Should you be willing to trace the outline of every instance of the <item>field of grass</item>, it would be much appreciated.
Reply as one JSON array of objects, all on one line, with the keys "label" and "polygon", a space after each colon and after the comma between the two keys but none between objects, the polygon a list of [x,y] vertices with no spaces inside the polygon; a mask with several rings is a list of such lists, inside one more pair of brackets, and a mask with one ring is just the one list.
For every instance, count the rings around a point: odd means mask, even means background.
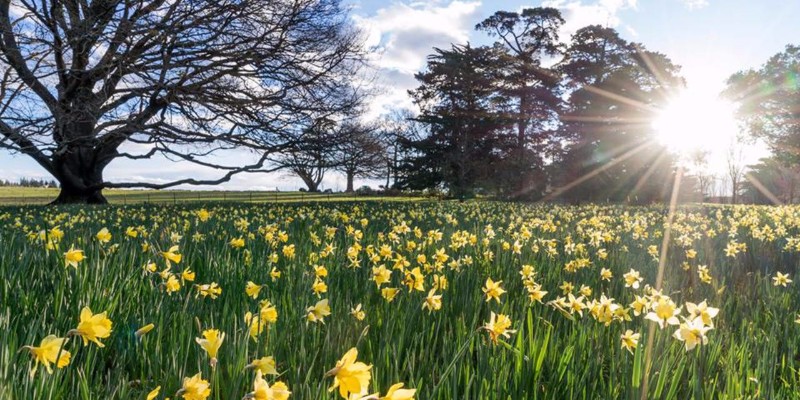
[{"label": "field of grass", "polygon": [[[253,399],[285,399],[284,383],[294,399],[341,399],[340,389],[328,390],[335,381],[365,398],[384,397],[391,386],[402,382],[419,399],[800,399],[800,324],[796,323],[800,294],[794,282],[800,248],[800,207],[688,207],[677,210],[665,242],[667,210],[655,207],[529,205],[477,202],[339,202],[304,204],[133,205],[85,208],[0,207],[0,399],[241,399],[258,388]],[[263,364],[263,377],[251,363],[268,355],[275,363],[275,371]],[[51,374],[35,362],[37,353],[42,360],[61,361]],[[357,349],[357,363],[336,364],[352,348]],[[663,290],[655,290],[660,262],[664,271]],[[394,391],[389,399],[405,399],[411,392]],[[211,330],[225,335],[220,345]],[[84,260],[71,250],[83,250]]]},{"label": "field of grass", "polygon": [[[124,205],[128,204],[147,203],[174,204],[192,202],[206,202],[271,203],[315,201],[315,202],[353,200],[363,201],[368,200],[391,200],[398,201],[406,198],[391,198],[357,195],[350,193],[311,193],[295,191],[288,192],[268,191],[206,191],[184,190],[104,190],[104,194],[111,204]],[[58,196],[59,189],[52,188],[0,187],[0,205],[37,205],[48,204]]]}]

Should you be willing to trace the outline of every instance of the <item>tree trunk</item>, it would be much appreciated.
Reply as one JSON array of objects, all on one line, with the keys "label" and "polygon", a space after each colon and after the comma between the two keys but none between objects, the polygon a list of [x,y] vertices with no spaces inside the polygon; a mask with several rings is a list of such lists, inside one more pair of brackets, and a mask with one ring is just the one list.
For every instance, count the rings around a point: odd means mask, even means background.
[{"label": "tree trunk", "polygon": [[107,200],[102,193],[103,175],[103,166],[94,162],[95,156],[92,147],[79,147],[75,146],[65,151],[60,155],[56,155],[53,160],[55,176],[60,185],[60,192],[58,196],[51,204],[108,204]]},{"label": "tree trunk", "polygon": [[354,175],[353,171],[347,171],[346,174],[347,183],[346,192],[350,193],[354,192]]}]

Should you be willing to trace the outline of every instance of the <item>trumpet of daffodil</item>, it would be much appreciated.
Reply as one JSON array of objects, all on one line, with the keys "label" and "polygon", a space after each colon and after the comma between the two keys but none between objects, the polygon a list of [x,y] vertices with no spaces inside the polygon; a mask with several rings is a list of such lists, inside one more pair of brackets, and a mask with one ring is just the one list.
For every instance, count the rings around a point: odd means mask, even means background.
[{"label": "trumpet of daffodil", "polygon": [[696,347],[699,344],[706,345],[708,340],[705,334],[713,328],[705,325],[700,317],[689,320],[688,319],[683,323],[681,323],[679,329],[672,335],[678,340],[684,342],[686,351],[690,351]]},{"label": "trumpet of daffodil", "polygon": [[180,281],[173,275],[175,274],[169,274],[165,283],[165,287],[167,292],[167,294],[171,295],[172,293],[180,290],[181,286]]},{"label": "trumpet of daffodil", "polygon": [[497,344],[500,337],[510,338],[510,334],[514,333],[517,331],[508,329],[512,323],[511,319],[507,315],[491,312],[490,317],[490,321],[486,323],[483,327],[489,334],[490,338],[494,344]]},{"label": "trumpet of daffodil", "polygon": [[289,245],[284,245],[282,248],[282,252],[285,257],[289,259],[293,259],[295,256],[295,247],[294,243]]},{"label": "trumpet of daffodil", "polygon": [[85,258],[83,250],[78,249],[74,249],[74,245],[64,254],[65,260],[67,266],[71,266],[77,268],[78,263],[82,262]]},{"label": "trumpet of daffodil", "polygon": [[689,314],[689,319],[700,318],[703,323],[707,326],[712,327],[714,326],[713,322],[713,318],[719,313],[719,309],[711,307],[708,307],[707,302],[704,300],[702,303],[696,304],[689,302],[686,303],[686,309]]},{"label": "trumpet of daffodil", "polygon": [[436,288],[432,288],[429,292],[424,302],[423,301],[422,309],[426,309],[429,311],[429,315],[433,311],[437,311],[441,309],[442,303],[441,299],[442,295],[435,295]]},{"label": "trumpet of daffodil", "polygon": [[181,274],[181,279],[182,281],[186,281],[193,282],[195,279],[196,274],[194,272],[187,268],[188,269],[183,270]]},{"label": "trumpet of daffodil", "polygon": [[269,323],[274,323],[277,321],[278,315],[276,307],[270,301],[266,300],[262,300],[260,303],[260,318]]},{"label": "trumpet of daffodil", "polygon": [[270,272],[270,276],[273,282],[280,278],[281,276],[281,272],[276,268],[274,266]]},{"label": "trumpet of daffodil", "polygon": [[203,209],[198,210],[196,213],[197,218],[202,222],[204,222],[208,221],[209,217],[212,216],[210,212],[203,208]]},{"label": "trumpet of daffodil", "polygon": [[155,325],[151,323],[148,324],[142,327],[135,332],[135,336],[138,340],[139,339],[151,331],[155,328]]},{"label": "trumpet of daffodil", "polygon": [[126,236],[130,237],[131,238],[137,238],[139,234],[139,233],[136,229],[132,227],[128,227],[125,232]]},{"label": "trumpet of daffodil", "polygon": [[111,240],[112,236],[110,232],[109,232],[107,228],[102,228],[95,236],[97,240],[101,243],[107,243]]},{"label": "trumpet of daffodil", "polygon": [[222,292],[222,288],[215,282],[211,282],[213,283],[207,284],[197,285],[198,294],[204,297],[209,297],[212,299],[216,299]]},{"label": "trumpet of daffodil", "polygon": [[541,285],[530,280],[530,284],[526,284],[526,289],[528,292],[529,298],[531,302],[538,301],[536,302],[542,303],[543,297],[549,292],[541,290]]},{"label": "trumpet of daffodil", "polygon": [[793,281],[789,278],[789,274],[784,274],[780,272],[776,272],[776,276],[773,277],[773,285],[775,286],[779,286],[786,287],[787,285]]},{"label": "trumpet of daffodil", "polygon": [[103,312],[98,314],[94,314],[89,307],[84,307],[80,314],[79,323],[76,329],[70,331],[68,334],[77,335],[81,336],[85,347],[90,341],[94,343],[99,347],[106,347],[102,344],[99,339],[108,338],[112,331],[112,321],[107,318],[107,313]]},{"label": "trumpet of daffodil", "polygon": [[52,373],[51,363],[56,365],[56,367],[60,369],[65,367],[70,363],[71,353],[62,347],[68,342],[68,338],[59,338],[54,335],[47,335],[40,343],[39,347],[27,346],[22,347],[29,351],[35,362],[34,366],[31,371],[31,375],[34,375],[40,363],[44,365],[48,373]]},{"label": "trumpet of daffodil", "polygon": [[404,284],[408,287],[409,293],[413,290],[424,291],[424,276],[421,271],[419,267],[415,267],[412,271],[406,273]]},{"label": "trumpet of daffodil", "polygon": [[355,308],[351,309],[351,315],[358,320],[361,321],[365,319],[365,313],[362,309],[362,305],[360,302]]},{"label": "trumpet of daffodil", "polygon": [[154,273],[157,271],[157,267],[156,263],[153,263],[148,261],[144,266],[143,269],[149,273]]},{"label": "trumpet of daffodil", "polygon": [[210,383],[202,378],[201,373],[198,373],[190,378],[184,378],[182,388],[177,392],[176,396],[180,396],[185,400],[205,400],[211,395]]},{"label": "trumpet of daffodil", "polygon": [[160,392],[161,388],[161,386],[158,386],[151,391],[150,391],[146,397],[146,400],[153,400],[157,397]]},{"label": "trumpet of daffodil", "polygon": [[648,297],[644,296],[635,295],[635,300],[630,305],[631,308],[633,308],[635,316],[638,316],[644,312],[649,308],[650,304]]},{"label": "trumpet of daffodil", "polygon": [[571,282],[565,281],[563,281],[561,286],[558,287],[562,290],[562,294],[565,295],[572,292],[574,288],[574,286]]},{"label": "trumpet of daffodil", "polygon": [[318,278],[323,278],[327,276],[328,275],[328,271],[325,266],[317,265],[316,265],[312,268],[314,268],[315,276]]},{"label": "trumpet of daffodil", "polygon": [[312,285],[312,291],[318,296],[322,293],[326,293],[327,291],[327,285],[324,281],[317,277]]},{"label": "trumpet of daffodil", "polygon": [[170,261],[178,264],[182,261],[182,255],[178,253],[179,251],[179,245],[173,245],[166,251],[161,253],[169,266]]},{"label": "trumpet of daffodil", "polygon": [[306,318],[308,322],[315,322],[324,323],[324,317],[331,315],[329,304],[328,306],[328,299],[322,299],[313,306],[308,307],[306,310],[307,314]]},{"label": "trumpet of daffodil", "polygon": [[245,287],[245,293],[250,297],[256,300],[258,296],[262,287],[261,285],[256,284],[252,281],[248,281]]},{"label": "trumpet of daffodil", "polygon": [[386,268],[385,265],[380,265],[380,266],[372,268],[373,277],[372,278],[378,288],[383,284],[390,282],[392,271]]},{"label": "trumpet of daffodil", "polygon": [[245,241],[244,239],[240,237],[241,238],[235,238],[230,240],[229,245],[233,248],[243,248],[245,245]]},{"label": "trumpet of daffodil", "polygon": [[276,368],[276,363],[272,356],[265,356],[258,359],[254,360],[245,367],[248,369],[257,369],[261,373],[265,375],[279,375],[279,374]]},{"label": "trumpet of daffodil", "polygon": [[631,287],[634,289],[638,289],[640,285],[640,282],[644,279],[640,276],[639,272],[631,268],[628,273],[624,274],[623,277],[625,281],[625,287]]},{"label": "trumpet of daffodil", "polygon": [[614,298],[607,298],[605,294],[602,294],[599,301],[593,301],[589,307],[591,315],[599,322],[605,324],[607,327],[611,323],[615,316],[617,311],[621,306],[614,303]]},{"label": "trumpet of daffodil", "polygon": [[606,268],[602,268],[601,270],[600,277],[601,275],[601,280],[610,281],[613,277],[612,271]]},{"label": "trumpet of daffodil", "polygon": [[226,334],[216,329],[211,329],[209,330],[204,330],[202,334],[204,338],[195,338],[196,342],[205,350],[210,358],[210,364],[213,369],[217,363],[217,353],[223,342]]},{"label": "trumpet of daffodil", "polygon": [[258,400],[287,400],[291,394],[286,384],[280,381],[276,382],[271,386],[263,378],[261,370],[257,371],[254,383],[254,391],[248,394],[246,398]]},{"label": "trumpet of daffodil", "polygon": [[381,294],[384,299],[388,302],[392,302],[398,293],[400,289],[387,287],[388,288],[385,288],[381,289]]},{"label": "trumpet of daffodil", "polygon": [[497,303],[500,303],[500,296],[506,292],[501,286],[502,281],[494,282],[491,278],[487,278],[485,285],[482,289],[486,296],[486,302],[488,302],[492,299],[495,299]]},{"label": "trumpet of daffodil", "polygon": [[572,293],[569,293],[568,296],[567,306],[571,315],[573,313],[578,313],[582,318],[583,314],[583,309],[587,308],[587,306],[584,302],[584,296],[582,295],[576,298]]},{"label": "trumpet of daffodil", "polygon": [[358,353],[357,348],[352,348],[345,353],[345,355],[337,362],[335,367],[326,373],[326,376],[333,376],[334,380],[332,386],[327,390],[332,391],[338,387],[340,396],[345,399],[349,399],[351,394],[360,395],[366,394],[371,377],[370,371],[372,366],[356,360]]},{"label": "trumpet of daffodil", "polygon": [[628,350],[632,354],[636,348],[640,337],[640,333],[635,333],[631,330],[629,328],[625,333],[621,335],[621,348]]},{"label": "trumpet of daffodil", "polygon": [[680,307],[676,307],[676,304],[667,296],[660,296],[657,300],[651,303],[651,311],[645,315],[645,319],[653,321],[657,323],[662,330],[666,324],[671,325],[678,325],[680,322],[677,317],[680,313]]}]

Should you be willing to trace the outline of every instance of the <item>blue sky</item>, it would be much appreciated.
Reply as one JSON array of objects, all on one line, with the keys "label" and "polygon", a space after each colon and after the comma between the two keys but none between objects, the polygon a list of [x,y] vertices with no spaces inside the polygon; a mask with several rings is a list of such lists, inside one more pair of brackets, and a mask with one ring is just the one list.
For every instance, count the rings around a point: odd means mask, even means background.
[{"label": "blue sky", "polygon": [[[473,30],[474,25],[498,10],[518,10],[525,7],[544,5],[560,8],[567,22],[562,36],[566,39],[572,31],[589,24],[600,24],[614,27],[628,40],[642,43],[649,49],[664,53],[683,68],[682,72],[692,93],[712,95],[723,89],[725,78],[738,70],[757,67],[789,43],[800,43],[800,26],[796,22],[796,16],[800,14],[800,1],[758,0],[585,0],[507,1],[493,0],[432,1],[412,0],[381,1],[377,0],[344,0],[351,6],[354,20],[367,34],[369,44],[377,48],[372,60],[378,69],[381,94],[372,103],[371,116],[377,116],[389,109],[410,104],[405,91],[416,86],[412,74],[424,66],[426,57],[433,47],[446,47],[453,42],[489,43],[489,38]],[[110,180],[147,180],[157,182],[186,176],[215,177],[215,172],[165,160],[138,162],[120,160],[111,164],[104,175]],[[239,175],[223,187],[230,189],[296,189],[302,185],[301,181],[285,174]],[[46,172],[24,156],[16,156],[0,151],[0,179],[18,179],[22,177],[47,177]],[[335,189],[344,189],[344,179],[332,173],[327,176],[323,186]],[[243,154],[225,154],[220,158],[233,163],[241,160]]]}]

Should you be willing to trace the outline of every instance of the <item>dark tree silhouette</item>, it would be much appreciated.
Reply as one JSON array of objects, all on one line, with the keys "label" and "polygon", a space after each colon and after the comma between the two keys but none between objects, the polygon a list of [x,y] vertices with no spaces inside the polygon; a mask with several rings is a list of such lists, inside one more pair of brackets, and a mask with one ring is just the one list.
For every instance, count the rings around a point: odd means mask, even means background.
[{"label": "dark tree silhouette", "polygon": [[765,139],[775,154],[786,161],[797,163],[800,159],[800,83],[800,46],[787,45],[784,51],[773,56],[758,69],[741,71],[729,77],[724,95],[738,105],[736,113],[747,133],[753,136]]},{"label": "dark tree silhouette", "polygon": [[[262,170],[269,156],[299,142],[310,120],[347,110],[358,97],[350,82],[362,59],[361,39],[337,0],[82,0],[4,0],[0,4],[0,147],[29,156],[59,181],[62,190],[56,202],[104,203],[102,188],[164,188],[182,184],[216,184],[229,180],[235,173]],[[146,159],[158,155],[220,170],[221,178],[209,180],[185,179],[159,184],[140,182],[106,182],[102,171],[117,158]],[[207,156],[217,150],[250,147],[261,159],[249,165],[219,165]]]},{"label": "dark tree silhouette", "polygon": [[498,146],[497,134],[504,120],[496,109],[497,90],[494,84],[497,80],[496,74],[498,70],[496,48],[486,47],[473,48],[469,45],[460,46],[454,45],[451,50],[434,49],[436,54],[429,56],[427,70],[415,75],[421,85],[411,93],[421,112],[416,120],[429,126],[429,135],[419,140],[406,141],[404,145],[411,150],[412,156],[406,159],[402,167],[405,171],[405,181],[399,182],[404,188],[418,189],[445,186],[452,197],[462,198],[472,196],[476,189],[495,184],[491,179],[498,156],[495,151]]},{"label": "dark tree silhouette", "polygon": [[562,117],[561,136],[570,142],[567,153],[561,161],[561,173],[557,180],[559,188],[554,191],[553,196],[561,196],[577,201],[626,201],[646,203],[663,199],[672,182],[674,160],[667,150],[655,141],[652,123],[658,112],[668,101],[671,94],[685,84],[678,74],[679,69],[664,55],[646,50],[641,45],[624,41],[613,29],[589,25],[574,34],[561,67],[570,92],[567,108]]},{"label": "dark tree silhouette", "polygon": [[544,172],[546,154],[552,145],[551,134],[556,125],[561,103],[561,76],[557,70],[542,65],[561,56],[563,50],[557,33],[565,21],[558,10],[554,8],[537,7],[523,9],[520,13],[499,11],[476,26],[477,30],[487,32],[490,36],[499,38],[495,46],[499,47],[497,64],[502,66],[496,85],[508,106],[507,117],[515,122],[515,137],[509,141],[503,164],[498,172],[508,184],[503,188],[511,198],[538,197],[547,185]]}]

